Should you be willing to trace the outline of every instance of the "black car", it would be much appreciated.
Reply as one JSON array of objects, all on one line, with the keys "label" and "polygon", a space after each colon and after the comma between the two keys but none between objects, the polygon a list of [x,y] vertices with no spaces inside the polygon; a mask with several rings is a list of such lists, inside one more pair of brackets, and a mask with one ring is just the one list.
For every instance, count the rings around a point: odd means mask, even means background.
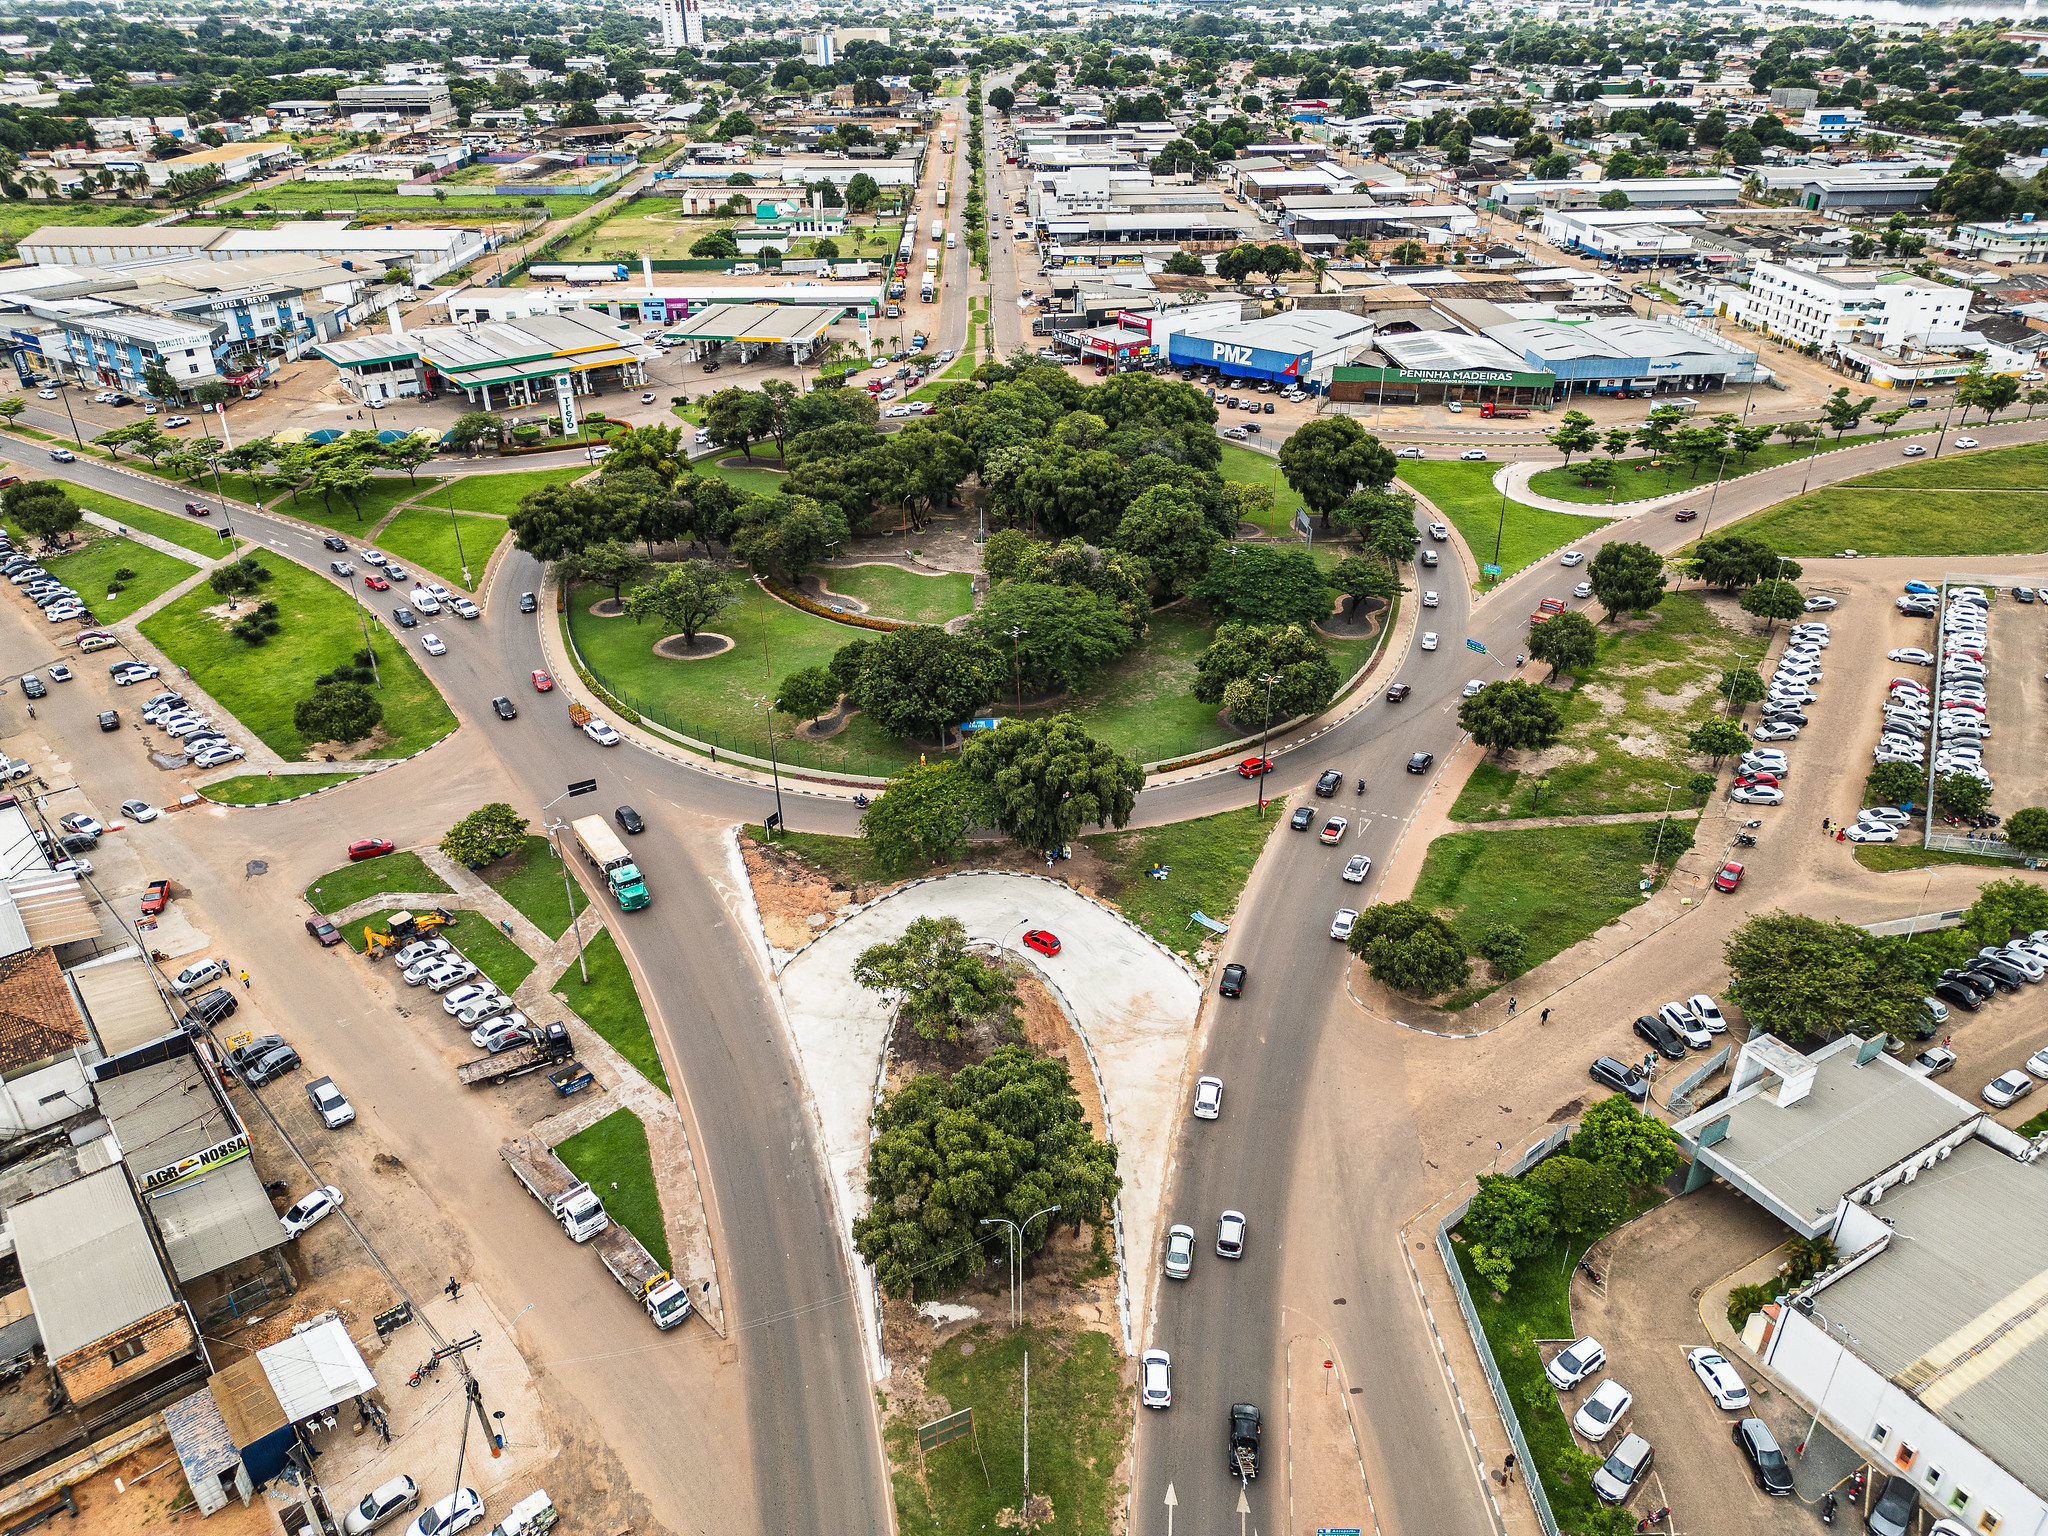
[{"label": "black car", "polygon": [[1950,969],[1942,972],[1939,978],[1940,982],[1957,986],[1972,993],[1981,1002],[1990,1000],[1997,989],[1995,982],[1962,969]]},{"label": "black car", "polygon": [[418,617],[407,607],[397,607],[392,610],[393,618],[401,628],[408,628],[416,627],[418,623]]},{"label": "black car", "polygon": [[518,713],[516,707],[508,697],[501,696],[494,698],[491,702],[498,717],[502,720],[509,721],[516,718]]},{"label": "black car", "polygon": [[1656,1015],[1643,1015],[1634,1020],[1634,1032],[1669,1060],[1683,1060],[1686,1055],[1686,1043],[1679,1031]]},{"label": "black car", "polygon": [[532,592],[525,592],[520,595],[518,609],[520,613],[533,613],[537,611],[537,595]]},{"label": "black car", "polygon": [[346,553],[349,547],[346,542],[336,535],[330,535],[323,538],[322,543],[324,548],[339,553]]},{"label": "black car", "polygon": [[[218,1025],[238,1011],[239,1001],[233,993],[224,988],[214,988],[192,1000],[181,1022],[196,1034],[198,1027]],[[281,1045],[281,1037],[271,1036],[266,1038]]]},{"label": "black car", "polygon": [[1908,406],[1909,409],[1918,409],[1927,407],[1930,400],[1926,397],[1913,397],[1909,399]]},{"label": "black car", "polygon": [[2013,976],[2004,975],[1987,960],[1978,959],[1964,969],[1963,974],[1971,984],[1980,988],[1998,992],[2015,993],[2021,989],[2022,982]]},{"label": "black car", "polygon": [[1234,962],[1226,965],[1223,970],[1219,988],[1220,995],[1233,998],[1241,997],[1247,969],[1243,964]]},{"label": "black car", "polygon": [[1300,831],[1308,830],[1312,823],[1314,815],[1313,809],[1304,805],[1296,809],[1290,819],[1290,825],[1293,830]]},{"label": "black car", "polygon": [[1590,1075],[1601,1084],[1626,1095],[1635,1103],[1641,1104],[1647,1096],[1647,1084],[1635,1067],[1610,1056],[1601,1056],[1591,1064]]},{"label": "black car", "polygon": [[2016,966],[1992,957],[1982,957],[1972,963],[1970,969],[1989,973],[2003,983],[2011,983],[2014,990],[2027,981],[2026,973]]},{"label": "black car", "polygon": [[1784,1455],[1767,1425],[1759,1418],[1743,1418],[1734,1425],[1732,1435],[1734,1441],[1750,1464],[1759,1487],[1768,1495],[1788,1497],[1794,1493],[1792,1474]]},{"label": "black car", "polygon": [[297,1052],[288,1045],[281,1045],[242,1066],[242,1077],[249,1087],[259,1087],[287,1072],[297,1069],[301,1064]]},{"label": "black car", "polygon": [[722,365],[717,359],[704,363],[702,371],[708,374],[717,372]]},{"label": "black car", "polygon": [[98,719],[99,727],[104,732],[117,731],[120,725],[118,713],[112,710],[99,712]]},{"label": "black car", "polygon": [[1982,1008],[1983,998],[1972,988],[1959,982],[1941,981],[1933,989],[1933,996],[1943,1002],[1971,1013]]},{"label": "black car", "polygon": [[1408,773],[1419,774],[1426,772],[1433,763],[1433,753],[1419,751],[1413,754],[1406,765]]},{"label": "black car", "polygon": [[264,1055],[286,1045],[282,1036],[274,1033],[258,1036],[242,1045],[228,1051],[228,1063],[239,1071]]},{"label": "black car", "polygon": [[1768,722],[1782,722],[1804,727],[1811,723],[1809,717],[1799,709],[1788,707],[1766,709],[1763,713],[1763,719]]},{"label": "black car", "polygon": [[638,834],[644,831],[645,823],[639,814],[630,806],[620,806],[615,810],[614,817],[621,829],[629,834]]},{"label": "black car", "polygon": [[1342,772],[1332,769],[1324,772],[1318,779],[1315,786],[1315,793],[1321,797],[1332,797],[1343,786],[1344,776]]}]

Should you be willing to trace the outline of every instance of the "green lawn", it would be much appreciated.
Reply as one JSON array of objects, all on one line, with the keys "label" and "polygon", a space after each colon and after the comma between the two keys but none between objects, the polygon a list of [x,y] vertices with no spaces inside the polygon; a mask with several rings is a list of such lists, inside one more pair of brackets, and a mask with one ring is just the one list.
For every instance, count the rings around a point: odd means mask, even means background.
[{"label": "green lawn", "polygon": [[[480,969],[484,976],[509,996],[524,981],[537,963],[489,919],[470,909],[450,909],[454,923],[433,930],[433,936],[445,939]],[[392,908],[350,922],[343,930],[344,941],[360,954],[364,948],[364,930],[368,928],[384,934],[391,931]]]},{"label": "green lawn", "polygon": [[[89,538],[79,553],[41,560],[44,568],[67,585],[76,589],[98,623],[105,625],[123,619],[179,583],[200,573],[188,562],[110,533]],[[115,582],[113,573],[124,568],[136,573],[133,579]],[[118,592],[110,596],[110,587],[118,587]]]},{"label": "green lawn", "polygon": [[[314,678],[350,661],[363,642],[355,609],[346,593],[308,570],[272,557],[265,562],[275,577],[262,588],[263,599],[279,604],[282,633],[257,649],[230,637],[224,624],[205,610],[223,602],[205,583],[143,621],[142,632],[248,729],[285,758],[299,761],[309,748],[293,723],[294,706],[313,692]],[[456,729],[456,720],[405,647],[372,626],[382,680],[385,743],[372,750],[381,756],[403,756],[429,745]]]},{"label": "green lawn", "polygon": [[[410,569],[417,567],[438,576],[449,586],[474,592],[482,583],[491,553],[506,534],[508,525],[502,518],[470,514],[450,514],[440,507],[416,506],[403,509],[376,535],[376,547]],[[463,580],[465,556],[470,579]]]},{"label": "green lawn", "polygon": [[[227,498],[258,506],[278,492],[271,483],[258,481],[247,475],[223,472],[219,477],[218,493]],[[216,519],[219,515],[214,474],[203,469],[198,474],[181,481],[166,471],[154,471],[186,492],[194,499],[215,507]]]},{"label": "green lawn", "polygon": [[[1219,472],[1225,480],[1265,486],[1274,492],[1274,507],[1272,513],[1255,520],[1272,535],[1283,537],[1291,535],[1293,514],[1304,505],[1280,471],[1276,457],[1226,443]],[[1225,425],[1230,423],[1229,413],[1224,413]]]},{"label": "green lawn", "polygon": [[[502,896],[551,938],[560,938],[570,924],[568,897],[564,895],[562,866],[555,856],[549,838],[529,833],[522,849],[484,868],[481,876]],[[580,913],[589,903],[582,886],[571,877],[568,888],[574,892],[575,908]]]},{"label": "green lawn", "polygon": [[349,864],[330,871],[310,884],[305,893],[307,901],[319,911],[334,912],[374,896],[395,892],[452,894],[451,889],[412,851],[401,850],[382,857]]},{"label": "green lawn", "polygon": [[88,487],[66,481],[66,489],[72,500],[82,507],[112,519],[117,523],[191,550],[210,560],[226,554],[228,542],[218,539],[214,525],[218,518],[203,522],[148,508]]},{"label": "green lawn", "polygon": [[[448,204],[431,198],[400,198],[393,183],[378,183],[367,191],[352,191],[352,182],[315,183],[293,182],[236,199],[223,206],[258,213],[298,210],[320,211],[362,208],[366,222],[389,221],[396,217],[433,220],[489,208],[508,220],[536,211],[520,206],[528,195],[502,196],[481,188],[450,187]],[[543,198],[549,219],[573,216],[592,205],[592,197],[580,195],[548,195]]]},{"label": "green lawn", "polygon": [[[1527,941],[1526,964],[1531,969],[1575,944],[1644,899],[1638,885],[1649,859],[1642,823],[1451,833],[1430,843],[1413,898],[1446,918],[1471,950],[1494,924],[1507,923],[1521,930]],[[1453,1007],[1475,1002],[1492,990],[1484,961],[1474,961],[1474,987],[1453,1000]]]},{"label": "green lawn", "polygon": [[874,564],[855,567],[837,567],[819,572],[833,592],[850,596],[863,603],[871,615],[926,624],[939,624],[972,611],[971,576],[965,573],[925,575],[887,564]]},{"label": "green lawn", "polygon": [[2048,1110],[2044,1110],[2017,1128],[2020,1135],[2030,1141],[2048,1130]]},{"label": "green lawn", "polygon": [[851,887],[858,884],[885,882],[903,877],[906,871],[889,866],[875,856],[872,845],[864,837],[784,831],[778,831],[775,841],[777,847],[797,854],[838,883]]},{"label": "green lawn", "polygon": [[590,979],[587,986],[573,961],[552,989],[655,1086],[666,1094],[670,1088],[643,1009],[627,967],[609,930],[584,946]]},{"label": "green lawn", "polygon": [[267,805],[294,798],[347,781],[359,775],[352,773],[288,774],[282,777],[252,774],[235,777],[203,787],[201,794],[217,803],[245,806]]},{"label": "green lawn", "polygon": [[[1473,1270],[1463,1242],[1452,1245],[1508,1395],[1527,1440],[1534,1471],[1539,1475],[1562,1530],[1586,1530],[1586,1519],[1602,1509],[1585,1478],[1575,1478],[1569,1485],[1557,1474],[1561,1454],[1577,1448],[1557,1393],[1543,1374],[1544,1363],[1538,1341],[1575,1338],[1568,1286],[1577,1261],[1605,1232],[1561,1238],[1544,1252],[1516,1262],[1508,1293],[1503,1296]],[[1659,1203],[1662,1194],[1636,1195],[1631,1204],[1631,1217]]]},{"label": "green lawn", "polygon": [[334,496],[331,511],[317,492],[303,491],[294,499],[289,493],[273,501],[270,509],[357,538],[367,538],[370,529],[400,504],[430,493],[440,482],[436,476],[421,476],[416,485],[406,476],[374,478],[353,505],[344,497]]},{"label": "green lawn", "polygon": [[161,211],[143,207],[93,202],[75,203],[68,200],[50,199],[0,203],[0,241],[10,248],[23,236],[50,225],[107,227],[140,225],[162,216]]},{"label": "green lawn", "polygon": [[[1107,1333],[1029,1326],[1001,1334],[984,1325],[934,1351],[926,1370],[926,1393],[953,1411],[972,1407],[976,1433],[920,1457],[916,1447],[916,1418],[905,1412],[885,1424],[898,1523],[903,1530],[961,1536],[998,1530],[998,1513],[1018,1505],[1023,1481],[1023,1356],[1030,1356],[1031,1484],[1033,1495],[1049,1498],[1053,1515],[1033,1529],[1060,1536],[1108,1536],[1122,1497],[1116,1479],[1132,1428],[1131,1389],[1123,1384],[1123,1359]],[[1267,1407],[1269,1465],[1279,1460],[1281,1413]]]},{"label": "green lawn", "polygon": [[[1286,816],[1277,802],[1262,815],[1250,807],[1159,827],[1098,834],[1081,840],[1107,866],[1102,895],[1115,902],[1126,917],[1170,948],[1188,956],[1194,954],[1206,932],[1188,921],[1194,910],[1227,922],[1266,842]],[[1157,864],[1171,871],[1163,882],[1145,874]]]},{"label": "green lawn", "polygon": [[[1565,731],[1559,745],[1565,756],[1541,776],[1519,771],[1490,758],[1474,771],[1450,812],[1455,821],[1484,821],[1541,815],[1601,814],[1661,810],[1667,802],[1666,782],[1682,784],[1697,768],[1685,750],[1685,736],[1715,709],[1716,696],[1708,691],[1737,656],[1755,657],[1764,642],[1724,627],[1691,591],[1669,594],[1646,622],[1601,626],[1597,661],[1564,699]],[[1673,807],[1690,809],[1691,801],[1681,789]],[[1532,679],[1543,674],[1532,665]]]},{"label": "green lawn", "polygon": [[[1493,463],[1403,461],[1398,477],[1437,506],[1457,528],[1479,563],[1498,563],[1508,577],[1556,549],[1586,538],[1606,526],[1606,520],[1533,508],[1509,500],[1502,521],[1502,497],[1491,481],[1499,466]],[[1499,560],[1493,560],[1499,536]]]},{"label": "green lawn", "polygon": [[[1592,504],[1618,503],[1664,496],[1696,485],[1703,490],[1713,483],[1720,459],[1703,461],[1696,476],[1691,465],[1667,454],[1655,470],[1650,466],[1659,462],[1646,455],[1624,457],[1615,461],[1621,476],[1610,496],[1608,487],[1581,485],[1577,465],[1599,457],[1593,454],[1569,466],[1541,470],[1531,477],[1530,490],[1553,499]],[[1730,478],[1786,464],[1803,462],[1816,454],[1813,441],[1768,444],[1746,459],[1730,453],[1725,472]],[[1817,453],[1822,459],[1835,450],[1880,440],[1885,433],[1869,432],[1822,440]],[[1891,437],[1911,436],[1911,432],[1892,432]],[[1911,430],[1933,432],[1931,425]]]},{"label": "green lawn", "polygon": [[1850,547],[1867,556],[1969,556],[2035,552],[2048,547],[2048,444],[2037,443],[1905,463],[1794,498],[1731,525],[1789,555],[1826,558]]},{"label": "green lawn", "polygon": [[[755,445],[754,465],[748,466],[743,456],[723,452],[699,462],[699,472],[709,472],[728,481],[744,494],[781,494],[786,483],[786,473],[779,468],[779,458],[774,457],[772,442],[766,456],[759,445]],[[737,458],[740,462],[730,467],[724,462],[728,458]]]},{"label": "green lawn", "polygon": [[633,1112],[622,1108],[554,1147],[556,1153],[575,1176],[597,1190],[611,1220],[632,1233],[665,1270],[673,1268],[645,1126]]},{"label": "green lawn", "polygon": [[1858,865],[1876,872],[1888,872],[1926,867],[1937,864],[1955,864],[2018,869],[2018,862],[2011,859],[1946,850],[1931,850],[1917,845],[1899,844],[1892,845],[1867,844],[1854,847],[1854,856]]},{"label": "green lawn", "polygon": [[[587,464],[556,468],[495,474],[452,476],[452,504],[457,511],[510,516],[523,496],[544,486],[570,483],[591,472]],[[449,494],[443,493],[432,497],[432,504],[445,510],[450,503]]]}]

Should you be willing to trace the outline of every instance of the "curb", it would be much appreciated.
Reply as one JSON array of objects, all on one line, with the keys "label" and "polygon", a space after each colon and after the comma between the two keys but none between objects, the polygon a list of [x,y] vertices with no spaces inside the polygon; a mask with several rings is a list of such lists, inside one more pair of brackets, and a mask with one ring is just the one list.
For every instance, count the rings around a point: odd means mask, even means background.
[{"label": "curb", "polygon": [[[387,761],[374,768],[366,769],[345,781],[281,800],[251,805],[236,805],[232,803],[207,799],[208,804],[227,810],[246,811],[264,810],[313,798],[323,794],[347,788],[359,781],[408,763],[432,751],[458,734],[459,730],[450,732],[438,740],[404,758]],[[196,792],[206,799],[206,786],[200,786]]]}]

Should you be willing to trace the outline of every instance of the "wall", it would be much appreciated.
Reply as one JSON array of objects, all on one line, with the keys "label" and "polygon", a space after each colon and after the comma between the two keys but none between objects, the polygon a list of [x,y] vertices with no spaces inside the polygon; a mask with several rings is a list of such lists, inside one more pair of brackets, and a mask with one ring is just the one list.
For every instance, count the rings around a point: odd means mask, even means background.
[{"label": "wall", "polygon": [[[52,1363],[74,1405],[83,1405],[125,1384],[140,1380],[196,1351],[196,1336],[181,1303],[174,1303]],[[142,1343],[141,1353],[117,1362],[109,1358],[115,1350],[133,1340]]]},{"label": "wall", "polygon": [[84,1065],[77,1055],[70,1054],[8,1079],[0,1087],[0,1136],[9,1138],[50,1126],[94,1105]]}]

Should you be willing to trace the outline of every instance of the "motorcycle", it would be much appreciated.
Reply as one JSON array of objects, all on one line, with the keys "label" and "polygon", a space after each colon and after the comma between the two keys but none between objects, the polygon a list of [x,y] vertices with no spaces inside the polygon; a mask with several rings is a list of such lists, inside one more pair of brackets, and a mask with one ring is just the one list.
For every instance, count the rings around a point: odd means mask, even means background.
[{"label": "motorcycle", "polygon": [[1360,777],[1357,781],[1357,793],[1362,794],[1366,793],[1367,782],[1364,777]]},{"label": "motorcycle", "polygon": [[1665,1506],[1643,1517],[1638,1523],[1636,1528],[1638,1532],[1647,1532],[1656,1524],[1668,1521],[1671,1512],[1669,1506]]},{"label": "motorcycle", "polygon": [[437,1372],[440,1361],[439,1355],[432,1355],[411,1374],[407,1382],[408,1387],[417,1387],[422,1381],[431,1377]]},{"label": "motorcycle", "polygon": [[1757,846],[1757,837],[1751,833],[1738,833],[1734,840],[1738,846],[1753,848]]},{"label": "motorcycle", "polygon": [[864,794],[857,794],[854,798],[854,802],[857,808],[864,810],[870,806],[871,802],[869,797]]},{"label": "motorcycle", "polygon": [[1852,1503],[1861,1504],[1864,1495],[1868,1471],[1867,1467],[1859,1467],[1850,1480],[1849,1489]]},{"label": "motorcycle", "polygon": [[1830,1491],[1823,1495],[1820,1507],[1820,1517],[1825,1525],[1833,1525],[1837,1506],[1836,1494]]}]

